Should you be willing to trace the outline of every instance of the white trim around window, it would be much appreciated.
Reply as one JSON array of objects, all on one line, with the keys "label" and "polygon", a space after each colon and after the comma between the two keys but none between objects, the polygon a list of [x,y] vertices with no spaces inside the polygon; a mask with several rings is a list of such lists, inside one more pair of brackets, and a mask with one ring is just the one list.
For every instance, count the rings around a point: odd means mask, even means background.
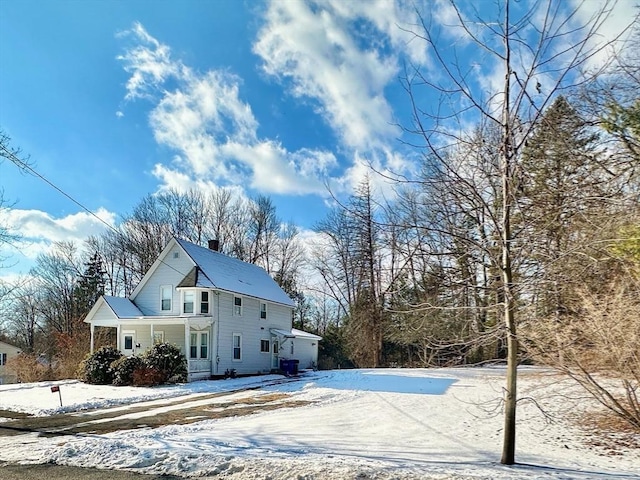
[{"label": "white trim around window", "polygon": [[199,331],[191,330],[190,333],[189,358],[194,360],[197,359],[209,359],[209,331]]},{"label": "white trim around window", "polygon": [[209,314],[211,310],[210,307],[210,300],[211,296],[210,291],[206,290],[202,291],[201,291],[199,296],[200,298],[200,313],[203,314]]},{"label": "white trim around window", "polygon": [[195,291],[191,290],[186,290],[182,292],[183,302],[183,314],[193,314],[195,307]]},{"label": "white trim around window", "polygon": [[238,333],[233,333],[232,348],[232,361],[242,361],[242,334]]},{"label": "white trim around window", "polygon": [[173,309],[173,285],[160,285],[160,308],[161,312],[171,312]]},{"label": "white trim around window", "polygon": [[164,343],[164,331],[154,330],[153,335],[153,345],[157,344]]},{"label": "white trim around window", "polygon": [[236,316],[242,316],[243,300],[242,296],[238,296],[234,295],[233,304],[233,315]]},{"label": "white trim around window", "polygon": [[264,353],[269,354],[271,353],[270,344],[270,340],[268,339],[261,339],[260,342],[260,353]]},{"label": "white trim around window", "polygon": [[267,319],[268,311],[267,303],[265,302],[260,302],[260,311],[259,315],[261,320],[265,320]]}]

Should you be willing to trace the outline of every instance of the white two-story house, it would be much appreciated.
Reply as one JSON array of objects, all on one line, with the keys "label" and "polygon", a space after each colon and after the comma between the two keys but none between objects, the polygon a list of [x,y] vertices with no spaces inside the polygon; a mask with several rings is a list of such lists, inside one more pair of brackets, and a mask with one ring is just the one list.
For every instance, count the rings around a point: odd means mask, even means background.
[{"label": "white two-story house", "polygon": [[149,349],[154,343],[167,342],[177,345],[188,359],[189,380],[223,375],[232,370],[239,374],[251,374],[266,373],[279,368],[280,358],[299,360],[299,369],[309,368],[317,364],[318,344],[322,337],[292,328],[293,301],[262,268],[225,255],[217,251],[217,242],[210,241],[208,249],[183,240],[174,238],[170,241],[129,298],[102,296],[83,320],[91,326],[91,352],[94,348],[95,327],[109,327],[117,329],[117,348],[126,355],[140,354]]}]

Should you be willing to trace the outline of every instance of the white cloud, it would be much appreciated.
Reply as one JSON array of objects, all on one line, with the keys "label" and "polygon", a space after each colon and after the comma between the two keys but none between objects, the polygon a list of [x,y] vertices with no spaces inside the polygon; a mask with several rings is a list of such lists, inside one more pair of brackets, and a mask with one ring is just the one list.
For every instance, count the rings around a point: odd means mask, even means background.
[{"label": "white cloud", "polygon": [[392,107],[385,97],[385,88],[397,80],[399,69],[399,53],[401,49],[417,62],[425,62],[424,46],[412,41],[412,35],[401,30],[398,25],[415,19],[411,9],[387,1],[367,2],[274,2],[270,3],[265,15],[265,22],[254,45],[254,52],[262,58],[264,71],[269,75],[292,81],[292,94],[297,97],[311,98],[318,102],[317,110],[346,146],[350,148],[367,150],[385,145],[399,134]]},{"label": "white cloud", "polygon": [[616,50],[622,46],[622,42],[629,37],[630,29],[625,32],[634,22],[638,22],[640,13],[637,2],[623,0],[617,1],[596,0],[586,1],[573,0],[571,4],[577,11],[577,22],[585,23],[595,19],[601,11],[605,12],[600,18],[598,32],[589,43],[590,48],[600,49],[587,63],[590,68],[597,69],[611,61],[615,54]]},{"label": "white cloud", "polygon": [[[132,33],[140,44],[133,47],[120,57],[131,77],[127,85],[127,98],[156,95],[157,104],[150,113],[150,124],[157,142],[171,148],[177,152],[171,165],[155,165],[154,174],[166,184],[181,185],[195,182],[212,182],[230,185],[249,185],[260,192],[286,194],[324,193],[323,179],[337,163],[332,153],[316,149],[301,149],[291,152],[278,142],[257,137],[258,124],[249,105],[241,99],[240,90],[242,82],[239,77],[224,71],[212,70],[202,74],[171,58],[170,48],[149,35],[141,24],[135,24]],[[170,76],[176,84],[173,90],[166,89],[164,83]]]},{"label": "white cloud", "polygon": [[170,49],[148,34],[142,25],[136,21],[131,30],[120,33],[119,37],[132,36],[138,45],[130,49],[123,55],[116,57],[123,62],[125,71],[132,74],[126,84],[127,92],[126,99],[132,99],[148,96],[153,89],[163,83],[167,78],[179,74],[182,66],[179,62],[173,61],[170,57]]},{"label": "white cloud", "polygon": [[38,210],[3,209],[1,214],[3,222],[14,232],[20,235],[22,239],[12,245],[3,245],[0,249],[0,258],[7,258],[4,265],[6,269],[2,272],[3,277],[12,272],[13,263],[17,263],[16,267],[28,269],[39,254],[48,252],[53,242],[66,241],[71,241],[81,245],[87,237],[99,234],[115,224],[116,214],[101,208],[92,214],[85,212],[80,212],[62,217],[56,218],[45,212]]}]

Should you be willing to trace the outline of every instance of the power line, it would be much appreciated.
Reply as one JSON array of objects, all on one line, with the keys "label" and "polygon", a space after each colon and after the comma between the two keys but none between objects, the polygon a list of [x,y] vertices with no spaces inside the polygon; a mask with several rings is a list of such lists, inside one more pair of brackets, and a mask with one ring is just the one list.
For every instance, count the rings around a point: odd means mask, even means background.
[{"label": "power line", "polygon": [[119,233],[113,226],[109,224],[81,203],[53,183],[37,171],[30,165],[26,162],[18,157],[15,152],[8,149],[4,142],[0,142],[0,156],[6,158],[13,163],[20,169],[29,173],[39,178],[60,193],[112,230],[117,233]]},{"label": "power line", "polygon": [[[7,159],[17,166],[18,168],[39,178],[99,221],[105,225],[118,236],[124,237],[120,231],[110,224],[105,221],[84,205],[63,190],[37,171],[24,160],[20,159],[17,154],[20,151],[13,151],[8,148],[8,143],[9,137],[0,132],[0,157],[3,157]],[[162,264],[170,268],[181,275],[187,275],[184,273],[179,271],[173,266],[158,258]]]}]

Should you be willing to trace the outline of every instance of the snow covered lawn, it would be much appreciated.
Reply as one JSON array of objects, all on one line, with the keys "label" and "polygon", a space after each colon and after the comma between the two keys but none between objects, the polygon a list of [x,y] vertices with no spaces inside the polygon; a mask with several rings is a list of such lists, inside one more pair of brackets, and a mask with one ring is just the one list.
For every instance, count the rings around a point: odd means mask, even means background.
[{"label": "snow covered lawn", "polygon": [[[189,477],[216,476],[235,479],[426,479],[640,479],[640,449],[594,447],[588,434],[574,425],[575,418],[594,404],[564,378],[538,369],[521,369],[516,466],[508,467],[499,464],[502,436],[501,392],[505,370],[497,368],[340,370],[308,373],[293,382],[276,375],[153,388],[135,388],[86,385],[75,381],[0,386],[0,409],[40,416],[43,426],[52,419],[63,418],[93,428],[104,422],[158,419],[170,412],[182,412],[184,420],[152,428],[123,429],[106,433],[79,433],[56,436],[1,430],[15,422],[0,423],[0,461],[23,463],[51,462],[68,465],[133,470],[142,473],[167,474]],[[59,403],[58,393],[51,393],[52,385],[60,385],[63,407]],[[210,417],[185,416],[198,409]],[[240,409],[249,402],[255,405],[249,413]],[[65,417],[50,417],[53,413],[71,413]],[[210,412],[225,413],[220,419]]]}]

